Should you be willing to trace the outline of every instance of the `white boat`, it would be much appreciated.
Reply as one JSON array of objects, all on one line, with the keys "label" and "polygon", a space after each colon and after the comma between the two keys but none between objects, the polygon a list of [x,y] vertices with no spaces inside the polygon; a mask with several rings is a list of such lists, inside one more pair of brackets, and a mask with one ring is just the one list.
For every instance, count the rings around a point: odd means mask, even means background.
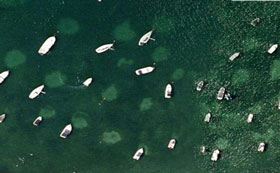
[{"label": "white boat", "polygon": [[238,56],[239,58],[240,52],[237,52],[235,53],[229,57],[229,60],[232,61],[236,59]]},{"label": "white boat", "polygon": [[55,36],[52,36],[50,37],[46,40],[45,41],[42,45],[38,51],[38,52],[40,55],[44,55],[44,54],[48,53],[48,52],[54,44],[56,40]]},{"label": "white boat", "polygon": [[225,92],[225,88],[223,87],[221,87],[218,92],[217,97],[218,100],[222,100],[224,97]]},{"label": "white boat", "polygon": [[280,100],[278,103],[278,108],[280,111]]},{"label": "white boat", "polygon": [[69,124],[66,126],[65,127],[60,134],[60,137],[63,138],[67,138],[71,133],[72,129],[72,125],[70,124]]},{"label": "white boat", "polygon": [[35,126],[38,126],[41,122],[43,120],[42,116],[38,116],[33,122],[34,127]]},{"label": "white boat", "polygon": [[201,91],[204,85],[204,81],[200,81],[197,85],[196,89],[197,91]]},{"label": "white boat", "polygon": [[211,117],[211,113],[207,113],[205,116],[204,121],[206,122],[210,122]]},{"label": "white boat", "polygon": [[139,69],[135,71],[136,75],[141,75],[150,73],[156,68],[154,67],[149,66],[147,67],[146,67]]},{"label": "white boat", "polygon": [[201,146],[201,153],[205,153],[206,151],[206,147],[205,146]]},{"label": "white boat", "polygon": [[251,123],[254,117],[254,115],[250,113],[248,116],[247,121],[249,123]]},{"label": "white boat", "polygon": [[260,143],[257,150],[260,152],[263,152],[265,148],[265,143],[261,142],[263,143]]},{"label": "white boat", "polygon": [[268,51],[269,54],[273,54],[276,50],[278,48],[278,44],[275,44],[271,46]]},{"label": "white boat", "polygon": [[87,78],[83,83],[83,85],[87,87],[92,83],[93,79],[94,78]]},{"label": "white boat", "polygon": [[115,50],[113,48],[115,41],[113,41],[113,43],[103,45],[99,47],[95,50],[97,53],[102,53],[107,51],[108,50]]},{"label": "white boat", "polygon": [[170,149],[174,149],[176,142],[176,140],[175,139],[171,139],[169,142],[168,147]]},{"label": "white boat", "polygon": [[9,73],[9,71],[5,71],[1,73],[0,74],[0,84],[4,82],[4,80],[8,77]]},{"label": "white boat", "polygon": [[258,22],[259,23],[260,22],[260,18],[256,18],[252,20],[250,24],[253,26],[256,26]]},{"label": "white boat", "polygon": [[213,161],[217,161],[218,159],[218,158],[220,151],[218,150],[214,150],[213,155],[212,153],[211,160]]},{"label": "white boat", "polygon": [[152,30],[142,36],[139,41],[138,44],[139,46],[143,46],[145,44],[150,40],[154,40],[153,41],[156,39],[151,38],[152,34],[154,30]]},{"label": "white boat", "polygon": [[44,93],[46,92],[41,91],[44,89],[44,85],[40,85],[40,86],[31,91],[30,95],[29,93],[29,98],[32,99],[36,98],[40,93],[46,94]]},{"label": "white boat", "polygon": [[165,89],[165,96],[164,94],[165,98],[171,98],[172,96],[172,85],[171,84],[167,84],[166,88]]},{"label": "white boat", "polygon": [[142,155],[143,155],[144,151],[144,150],[145,149],[141,148],[137,150],[133,157],[134,160],[139,160]]},{"label": "white boat", "polygon": [[0,114],[0,123],[1,123],[5,120],[6,116],[6,114],[2,114],[1,116]]}]

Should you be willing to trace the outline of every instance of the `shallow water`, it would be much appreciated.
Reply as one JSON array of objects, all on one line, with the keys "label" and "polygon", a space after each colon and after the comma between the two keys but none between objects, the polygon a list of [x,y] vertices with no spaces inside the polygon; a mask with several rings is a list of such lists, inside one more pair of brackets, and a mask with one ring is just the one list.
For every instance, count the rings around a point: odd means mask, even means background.
[{"label": "shallow water", "polygon": [[[179,173],[192,172],[279,172],[280,141],[277,135],[279,131],[280,113],[277,109],[277,102],[280,98],[279,85],[279,51],[270,56],[266,52],[271,44],[279,42],[279,18],[280,8],[278,2],[248,2],[177,0],[156,0],[152,1],[142,0],[104,0],[100,4],[95,0],[87,1],[39,0],[35,1],[25,0],[14,1],[0,0],[1,13],[0,24],[1,61],[0,66],[1,71],[8,69],[12,72],[1,86],[0,111],[7,114],[6,120],[0,126],[0,155],[0,172],[15,173],[73,172],[82,173],[103,172],[101,173],[122,172],[134,173],[141,172]],[[41,56],[36,52],[45,39],[55,34],[58,41],[47,55]],[[224,85],[230,93],[237,97],[231,101],[217,101],[216,96],[218,89]],[[142,47],[137,46],[139,38],[153,28],[155,30],[153,37],[157,39]],[[153,73],[143,76],[135,76],[135,69],[151,65],[156,61],[156,69]],[[115,50],[97,55],[94,50],[99,46],[116,40]],[[29,91],[44,83],[46,93],[33,100],[28,99]],[[174,81],[174,98],[164,99],[165,84]],[[66,139],[59,138],[59,133],[70,122],[74,127],[73,133]],[[138,163],[131,158],[139,147],[144,147],[146,153]],[[221,149],[221,156],[217,163],[210,162],[211,152],[215,149]],[[201,92],[195,92],[195,83],[203,79],[208,83]],[[178,142],[174,151],[167,150],[168,140],[175,138]],[[257,153],[257,147],[260,142],[265,142],[267,146],[265,153]],[[40,114],[45,120],[37,127],[33,126],[32,122]],[[82,82],[89,77],[94,77],[94,82],[88,87],[82,87]],[[207,124],[203,122],[206,112],[211,112],[214,118]],[[241,56],[231,63],[228,59],[235,52],[241,52]],[[253,122],[249,125],[246,120],[249,113],[256,114]],[[254,27],[249,24],[257,16],[262,20]],[[208,150],[205,154],[200,154],[200,148],[204,144]]]}]

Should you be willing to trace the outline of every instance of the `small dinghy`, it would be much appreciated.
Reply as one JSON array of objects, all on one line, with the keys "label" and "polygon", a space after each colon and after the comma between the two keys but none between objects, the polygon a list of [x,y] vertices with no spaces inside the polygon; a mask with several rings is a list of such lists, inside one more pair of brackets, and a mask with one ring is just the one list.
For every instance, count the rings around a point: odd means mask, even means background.
[{"label": "small dinghy", "polygon": [[2,114],[1,116],[0,114],[0,123],[1,123],[5,120],[6,116],[6,114]]},{"label": "small dinghy", "polygon": [[257,150],[260,152],[263,152],[265,148],[265,143],[261,142],[263,143],[260,143]]},{"label": "small dinghy", "polygon": [[142,36],[139,41],[138,44],[139,46],[143,46],[145,44],[150,40],[154,40],[153,41],[156,39],[151,38],[152,34],[154,30],[152,30]]},{"label": "small dinghy", "polygon": [[46,92],[41,91],[44,89],[44,85],[42,85],[38,87],[31,91],[30,95],[29,93],[29,98],[32,99],[36,98],[40,93],[46,94],[44,93]]},{"label": "small dinghy", "polygon": [[239,58],[240,52],[237,52],[233,54],[233,55],[229,57],[229,60],[232,61],[236,59],[238,56]]},{"label": "small dinghy", "polygon": [[144,153],[144,149],[142,148],[141,148],[137,150],[133,157],[134,160],[139,160],[143,154]]},{"label": "small dinghy", "polygon": [[247,121],[247,123],[251,123],[254,117],[254,115],[250,113],[248,116]]},{"label": "small dinghy", "polygon": [[170,149],[174,149],[176,142],[176,140],[175,139],[171,139],[169,142],[168,147]]},{"label": "small dinghy", "polygon": [[87,87],[92,83],[93,79],[94,78],[90,78],[86,79],[83,83],[83,85]]},{"label": "small dinghy", "polygon": [[135,71],[136,75],[142,75],[150,73],[156,68],[154,67],[149,66],[147,67],[146,67],[139,69]]},{"label": "small dinghy", "polygon": [[260,18],[256,18],[252,20],[250,24],[253,26],[255,26],[260,22]]},{"label": "small dinghy", "polygon": [[165,89],[165,96],[164,94],[165,98],[171,98],[172,96],[172,85],[171,84],[167,84],[166,88]]},{"label": "small dinghy", "polygon": [[115,50],[113,48],[115,41],[113,41],[113,43],[103,45],[97,48],[95,51],[100,54],[101,53],[106,52],[108,50]]},{"label": "small dinghy", "polygon": [[5,71],[1,73],[0,74],[0,84],[4,82],[4,80],[8,77],[9,73],[9,71]]},{"label": "small dinghy", "polygon": [[229,101],[230,100],[232,100],[232,98],[230,94],[231,93],[226,93],[224,97],[225,97],[225,99]]},{"label": "small dinghy", "polygon": [[42,116],[38,116],[33,122],[34,127],[35,126],[38,126],[41,122],[43,120]]},{"label": "small dinghy", "polygon": [[275,44],[271,46],[268,51],[269,54],[273,54],[276,50],[278,48],[278,44]]},{"label": "small dinghy", "polygon": [[200,81],[197,85],[196,89],[197,91],[201,91],[204,85],[204,81]]},{"label": "small dinghy", "polygon": [[218,150],[214,150],[213,155],[212,153],[211,160],[213,161],[217,161],[218,159],[218,158],[220,151]]},{"label": "small dinghy", "polygon": [[222,100],[224,97],[225,92],[225,88],[223,87],[221,87],[218,92],[217,97],[218,100]]},{"label": "small dinghy", "polygon": [[210,122],[211,117],[211,113],[207,113],[205,116],[204,121],[206,122]]},{"label": "small dinghy", "polygon": [[44,55],[49,52],[49,51],[53,45],[54,45],[56,40],[55,36],[52,36],[48,38],[42,45],[38,51],[38,52],[40,55]]},{"label": "small dinghy", "polygon": [[201,153],[205,153],[206,151],[206,147],[205,146],[201,146],[200,150],[201,148]]},{"label": "small dinghy", "polygon": [[60,134],[60,137],[63,138],[67,138],[71,133],[72,129],[72,125],[70,124],[69,124],[66,126],[65,127]]}]

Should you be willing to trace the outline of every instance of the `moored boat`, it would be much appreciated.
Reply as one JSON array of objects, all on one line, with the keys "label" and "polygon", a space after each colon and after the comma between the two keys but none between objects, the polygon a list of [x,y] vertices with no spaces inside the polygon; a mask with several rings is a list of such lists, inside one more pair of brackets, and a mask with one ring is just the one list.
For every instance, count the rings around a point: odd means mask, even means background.
[{"label": "moored boat", "polygon": [[217,97],[218,100],[222,100],[224,97],[225,92],[225,88],[223,87],[221,87],[218,92]]},{"label": "moored boat", "polygon": [[200,150],[201,148],[201,153],[205,153],[206,151],[206,147],[205,146],[201,146]]},{"label": "moored boat", "polygon": [[165,98],[171,98],[172,96],[172,85],[171,84],[167,84],[165,90],[165,96],[164,94]]},{"label": "moored boat", "polygon": [[152,38],[151,37],[154,30],[152,30],[142,36],[139,41],[138,44],[139,46],[143,46],[145,44],[150,40],[156,40]]},{"label": "moored boat", "polygon": [[135,71],[136,75],[141,75],[151,73],[155,68],[156,67],[149,66],[147,67],[143,67],[145,68],[138,69]]},{"label": "moored boat", "polygon": [[201,91],[204,85],[204,81],[200,81],[197,85],[196,89],[197,91]]},{"label": "moored boat", "polygon": [[141,148],[137,150],[133,157],[134,160],[139,160],[143,154],[144,152],[144,148]]},{"label": "moored boat", "polygon": [[248,116],[247,121],[249,123],[251,123],[254,117],[254,115],[250,113]]},{"label": "moored boat", "polygon": [[34,127],[35,126],[38,126],[41,122],[43,120],[42,116],[38,116],[33,122]]},{"label": "moored boat", "polygon": [[99,47],[95,50],[97,53],[101,53],[105,52],[109,50],[115,50],[113,48],[115,41],[113,41],[113,43],[103,45]]},{"label": "moored boat", "polygon": [[218,150],[214,150],[213,155],[212,153],[211,160],[213,161],[217,161],[219,156],[220,151]]},{"label": "moored boat", "polygon": [[235,53],[229,57],[229,60],[232,61],[236,59],[238,56],[239,58],[240,52],[237,52]]},{"label": "moored boat", "polygon": [[6,114],[2,114],[1,116],[0,114],[0,123],[1,123],[5,120],[6,116]]},{"label": "moored boat", "polygon": [[171,139],[168,144],[168,148],[170,149],[174,149],[174,148],[176,144],[176,140],[175,139]]},{"label": "moored boat", "polygon": [[71,134],[72,130],[72,125],[70,124],[66,125],[65,127],[60,134],[61,139],[62,138],[66,138]]},{"label": "moored boat", "polygon": [[255,26],[260,22],[260,18],[256,18],[252,20],[250,24],[253,26]]},{"label": "moored boat", "polygon": [[56,38],[55,36],[52,36],[50,37],[46,40],[45,41],[42,45],[38,51],[38,52],[40,55],[44,55],[49,52],[49,51],[54,44],[55,44]]},{"label": "moored boat", "polygon": [[280,100],[278,103],[278,108],[280,111]]},{"label": "moored boat", "polygon": [[40,85],[40,86],[32,90],[30,94],[29,93],[29,98],[32,99],[36,98],[40,93],[46,93],[42,91],[44,89],[44,85]]},{"label": "moored boat", "polygon": [[205,116],[204,121],[206,122],[210,122],[211,117],[211,113],[207,113]]},{"label": "moored boat", "polygon": [[93,79],[94,78],[87,78],[83,83],[83,85],[87,87],[92,83]]},{"label": "moored boat", "polygon": [[273,54],[276,50],[278,48],[278,44],[275,44],[271,46],[268,50],[269,55],[270,54]]},{"label": "moored boat", "polygon": [[7,71],[5,71],[1,73],[0,74],[0,84],[4,82],[4,80],[8,77],[9,73],[8,69]]},{"label": "moored boat", "polygon": [[257,150],[260,152],[263,152],[265,148],[265,143],[261,142],[263,143],[260,143]]}]

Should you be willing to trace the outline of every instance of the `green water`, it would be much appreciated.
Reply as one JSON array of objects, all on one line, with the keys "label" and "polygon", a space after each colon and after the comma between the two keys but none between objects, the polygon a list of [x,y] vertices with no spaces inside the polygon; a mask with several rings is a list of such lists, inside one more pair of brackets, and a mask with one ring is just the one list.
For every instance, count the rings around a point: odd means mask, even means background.
[{"label": "green water", "polygon": [[[113,173],[118,172],[139,173],[234,172],[279,172],[280,139],[278,135],[279,131],[280,114],[276,104],[280,96],[280,68],[279,51],[270,56],[266,52],[270,45],[280,41],[279,28],[280,11],[279,2],[245,2],[187,0],[103,0],[102,4],[94,0],[71,1],[53,0],[0,0],[1,13],[0,24],[0,38],[1,71],[8,69],[12,72],[1,87],[0,112],[7,113],[7,118],[0,126],[0,172],[7,173],[73,173]],[[55,34],[58,40],[48,55],[41,56],[36,52],[46,38]],[[226,86],[228,91],[237,96],[233,101],[217,101],[216,96],[218,89],[222,86]],[[139,37],[154,27],[155,42],[151,41],[141,48],[137,45]],[[155,71],[149,75],[139,76],[134,75],[135,69],[150,65],[157,62]],[[111,42],[116,39],[115,50],[96,55],[94,49],[103,44]],[[33,100],[28,99],[29,91],[44,83],[46,93]],[[175,96],[168,100],[164,99],[164,90],[166,83],[173,81]],[[73,133],[66,139],[59,138],[59,134],[65,125],[70,123],[74,125]],[[139,147],[144,147],[146,153],[140,161],[131,160],[133,155]],[[221,149],[221,156],[217,163],[210,162],[211,152],[215,149]],[[195,83],[200,80],[207,80],[207,85],[201,93],[195,91]],[[178,142],[175,150],[171,151],[167,149],[168,140],[175,137]],[[32,122],[39,114],[45,118],[39,127],[32,126]],[[87,88],[82,88],[82,82],[89,77],[94,77],[94,83]],[[260,142],[265,142],[267,146],[265,153],[257,153],[257,147]],[[209,124],[203,123],[204,115],[210,111],[214,116]],[[235,52],[241,52],[241,56],[232,63],[227,59]],[[256,27],[250,26],[250,21],[259,16],[262,20]],[[248,113],[254,113],[256,117],[251,125],[246,122]],[[209,151],[202,155],[199,149],[204,144]]]}]

